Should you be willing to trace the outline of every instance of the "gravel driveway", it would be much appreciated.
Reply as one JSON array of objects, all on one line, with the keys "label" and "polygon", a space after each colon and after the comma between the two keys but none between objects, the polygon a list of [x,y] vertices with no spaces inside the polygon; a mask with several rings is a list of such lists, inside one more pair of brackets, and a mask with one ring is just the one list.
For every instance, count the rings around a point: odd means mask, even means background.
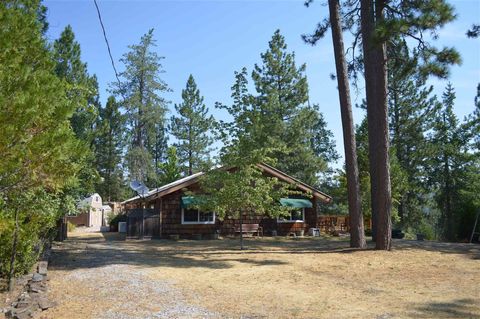
[{"label": "gravel driveway", "polygon": [[200,306],[185,302],[185,293],[175,286],[175,282],[162,280],[153,277],[147,265],[139,266],[143,261],[155,259],[155,253],[147,249],[143,250],[141,245],[118,240],[117,234],[107,234],[105,237],[98,233],[81,233],[71,239],[54,247],[51,264],[49,269],[50,287],[49,295],[60,305],[43,313],[41,318],[88,318],[111,319],[164,318],[218,318],[223,316],[211,312]]}]

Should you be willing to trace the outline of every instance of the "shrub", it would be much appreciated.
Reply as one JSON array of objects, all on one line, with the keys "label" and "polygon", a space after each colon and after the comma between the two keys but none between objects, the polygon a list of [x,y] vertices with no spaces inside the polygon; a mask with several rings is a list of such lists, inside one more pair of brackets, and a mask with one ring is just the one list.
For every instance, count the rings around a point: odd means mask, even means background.
[{"label": "shrub", "polygon": [[421,222],[416,228],[417,233],[422,234],[424,235],[425,239],[430,240],[434,239],[435,235],[434,232],[434,228],[429,224],[425,222]]},{"label": "shrub", "polygon": [[16,252],[15,267],[14,272],[15,276],[23,274],[29,271],[35,263],[45,247],[54,237],[56,233],[56,223],[60,214],[60,199],[54,195],[49,194],[43,190],[32,192],[23,192],[10,197],[8,203],[0,203],[0,227],[2,231],[0,233],[0,277],[6,277],[10,271],[10,260],[12,255],[13,237],[15,229],[15,212],[18,212],[18,236]]}]

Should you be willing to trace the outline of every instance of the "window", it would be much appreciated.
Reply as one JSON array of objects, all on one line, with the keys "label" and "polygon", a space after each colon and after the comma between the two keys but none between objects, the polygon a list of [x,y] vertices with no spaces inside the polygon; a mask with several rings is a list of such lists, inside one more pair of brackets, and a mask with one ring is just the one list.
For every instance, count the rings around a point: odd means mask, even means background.
[{"label": "window", "polygon": [[281,217],[276,221],[281,222],[287,222],[285,223],[292,222],[304,222],[304,208],[296,208],[298,209],[294,209],[290,210],[290,215],[285,217]]},{"label": "window", "polygon": [[182,224],[214,224],[215,222],[215,214],[212,212],[202,212],[197,209],[192,209],[182,208]]}]

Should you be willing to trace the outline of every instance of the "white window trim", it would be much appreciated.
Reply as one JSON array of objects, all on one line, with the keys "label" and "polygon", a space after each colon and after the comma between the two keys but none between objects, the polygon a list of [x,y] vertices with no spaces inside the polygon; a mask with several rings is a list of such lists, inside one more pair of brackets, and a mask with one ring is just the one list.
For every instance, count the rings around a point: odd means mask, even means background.
[{"label": "white window trim", "polygon": [[302,214],[302,219],[300,220],[290,220],[279,218],[277,218],[277,222],[280,223],[304,223],[305,221],[305,208],[301,208]]},{"label": "white window trim", "polygon": [[[213,213],[213,221],[207,221],[203,222],[199,221],[195,222],[188,222],[184,221],[184,209],[182,206],[181,215],[181,224],[215,224],[216,219],[216,215],[215,212],[211,212]],[[197,214],[200,214],[200,210],[197,209]],[[198,217],[199,220],[199,215],[197,215]]]}]

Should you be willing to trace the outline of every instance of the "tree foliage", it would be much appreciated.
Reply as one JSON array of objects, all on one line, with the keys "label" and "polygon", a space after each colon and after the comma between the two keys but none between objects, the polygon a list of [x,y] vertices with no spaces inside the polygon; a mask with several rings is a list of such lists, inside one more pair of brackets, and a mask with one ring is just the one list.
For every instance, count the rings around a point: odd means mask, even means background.
[{"label": "tree foliage", "polygon": [[165,115],[168,103],[161,95],[169,91],[167,84],[159,77],[164,72],[161,63],[162,57],[152,50],[157,45],[153,35],[153,29],[142,36],[139,44],[129,46],[130,51],[123,55],[121,61],[125,68],[119,75],[122,80],[120,83],[112,83],[113,90],[126,114],[126,119],[128,127],[127,134],[128,145],[127,149],[126,162],[130,178],[155,184],[155,163],[160,162],[164,155],[161,151],[166,149],[160,134],[165,128]]},{"label": "tree foliage", "polygon": [[96,190],[105,201],[118,201],[124,199],[125,191],[122,164],[123,149],[125,145],[124,141],[125,131],[124,123],[125,123],[124,117],[120,112],[118,104],[113,96],[110,96],[107,101],[106,106],[99,109],[99,116],[96,127],[95,150],[95,159],[96,168],[101,178],[99,182],[96,186]]},{"label": "tree foliage", "polygon": [[182,170],[185,175],[191,175],[196,172],[200,171],[208,165],[210,161],[211,146],[213,142],[213,138],[209,135],[214,125],[214,117],[208,114],[208,109],[203,102],[204,98],[200,95],[200,91],[192,75],[190,75],[187,81],[186,88],[182,90],[182,103],[174,105],[178,115],[171,116],[170,131],[177,141],[173,144],[177,149],[179,161],[182,166]]},{"label": "tree foliage", "polygon": [[[201,183],[202,194],[199,195],[198,207],[205,211],[215,211],[220,219],[229,218],[240,219],[241,224],[244,217],[256,215],[275,217],[283,216],[289,211],[280,205],[280,198],[299,193],[290,189],[290,186],[274,177],[266,176],[257,164],[266,162],[275,165],[276,160],[270,157],[275,146],[258,147],[257,140],[252,138],[252,133],[256,132],[261,121],[256,115],[256,112],[231,112],[235,119],[230,123],[221,123],[219,133],[225,145],[220,151],[220,163],[222,167],[210,171],[202,178]],[[236,81],[232,88],[232,98],[234,102],[231,106],[221,106],[231,111],[236,110],[248,110],[250,106],[251,96],[248,95],[246,88],[246,69],[235,73]],[[243,241],[241,236],[241,246],[243,249]]]},{"label": "tree foliage", "polygon": [[262,64],[255,65],[252,75],[253,84],[256,92],[249,93],[248,88],[248,78],[246,69],[236,73],[236,84],[232,87],[234,103],[230,106],[216,104],[220,108],[226,110],[233,118],[233,122],[221,124],[236,126],[236,133],[248,136],[251,141],[251,147],[270,150],[268,157],[276,159],[278,168],[283,171],[311,185],[319,185],[319,175],[328,170],[328,163],[334,161],[338,158],[330,132],[326,127],[324,119],[317,106],[308,106],[308,85],[305,73],[305,65],[297,67],[295,61],[295,54],[288,52],[284,37],[277,30],[272,37],[267,51],[261,55]]},{"label": "tree foliage", "polygon": [[68,194],[75,197],[81,197],[86,196],[93,192],[98,176],[94,163],[93,142],[95,134],[95,122],[96,122],[100,105],[98,93],[98,85],[96,77],[88,74],[86,63],[82,62],[81,57],[81,49],[79,43],[75,40],[75,36],[71,26],[68,25],[61,34],[59,38],[53,42],[53,57],[56,63],[55,70],[56,75],[67,83],[67,95],[71,102],[74,106],[75,110],[70,119],[70,124],[74,133],[78,139],[83,145],[83,151],[80,156],[75,159],[76,163],[80,167],[78,183],[69,187]]},{"label": "tree foliage", "polygon": [[405,40],[399,39],[396,41],[392,41],[388,49],[389,55],[396,58],[389,60],[389,94],[388,98],[389,114],[389,123],[391,144],[395,150],[396,160],[407,177],[405,191],[398,200],[398,212],[401,224],[404,228],[420,226],[424,218],[424,211],[429,200],[428,195],[429,191],[422,173],[425,169],[425,160],[428,141],[425,134],[433,128],[433,115],[439,106],[436,97],[432,95],[433,87],[426,85],[426,77],[418,70],[418,55],[417,50],[410,51]]},{"label": "tree foliage", "polygon": [[167,149],[167,158],[165,162],[160,164],[159,171],[160,169],[160,174],[159,178],[160,180],[160,184],[163,185],[173,182],[177,180],[181,177],[181,167],[180,167],[176,148],[172,146]]},{"label": "tree foliage", "polygon": [[69,119],[72,115],[74,106],[67,93],[67,83],[56,76],[54,72],[54,64],[40,31],[40,26],[33,12],[39,4],[26,4],[22,5],[17,1],[1,5],[2,23],[0,37],[2,43],[0,72],[1,88],[0,103],[2,107],[0,115],[0,151],[2,155],[2,162],[0,166],[0,191],[7,192],[40,185],[55,189],[70,181],[64,177],[72,175],[78,167],[72,164],[72,160],[84,149],[81,143],[75,138],[70,128]]},{"label": "tree foliage", "polygon": [[467,130],[468,123],[460,123],[453,111],[456,95],[453,87],[449,82],[442,96],[442,106],[435,114],[435,119],[433,130],[429,136],[430,148],[428,173],[430,185],[434,187],[436,200],[441,212],[438,227],[441,239],[454,240],[460,235],[464,238],[468,237],[465,230],[459,231],[458,226],[467,219],[473,219],[475,203],[467,200],[472,191],[479,192],[478,184],[479,170],[478,155],[471,151],[470,142],[472,137]]},{"label": "tree foliage", "polygon": [[[365,77],[365,86],[368,122],[370,168],[373,220],[373,228],[377,249],[390,249],[391,244],[390,235],[390,222],[391,198],[389,158],[388,123],[388,107],[387,103],[388,81],[387,74],[388,62],[396,57],[388,54],[386,49],[394,40],[410,38],[416,46],[418,61],[416,67],[418,71],[425,76],[432,75],[443,78],[449,77],[449,65],[461,62],[459,55],[455,49],[447,47],[438,50],[429,39],[438,39],[437,30],[455,18],[453,7],[445,1],[387,1],[361,0],[359,1],[344,1],[342,7],[343,29],[352,31],[354,39],[350,50],[351,54],[349,69],[355,80],[357,79],[358,71],[362,70]],[[324,19],[317,27],[312,35],[305,35],[304,39],[307,43],[314,44],[323,37],[330,24],[329,19]],[[362,44],[361,51],[356,50],[358,43]],[[309,6],[314,0],[308,0],[304,3]],[[380,229],[376,232],[377,224]]]},{"label": "tree foliage", "polygon": [[75,159],[81,157],[85,149],[85,145],[77,139],[70,125],[70,119],[76,108],[76,100],[70,96],[70,84],[63,78],[57,76],[55,71],[56,63],[43,36],[43,25],[37,16],[41,7],[38,1],[5,1],[0,4],[0,61],[0,134],[0,151],[2,158],[0,165],[0,226],[2,230],[0,244],[0,275],[12,277],[29,270],[42,248],[42,240],[51,239],[50,232],[65,203],[58,200],[64,187],[77,183],[76,175],[80,167]]}]

